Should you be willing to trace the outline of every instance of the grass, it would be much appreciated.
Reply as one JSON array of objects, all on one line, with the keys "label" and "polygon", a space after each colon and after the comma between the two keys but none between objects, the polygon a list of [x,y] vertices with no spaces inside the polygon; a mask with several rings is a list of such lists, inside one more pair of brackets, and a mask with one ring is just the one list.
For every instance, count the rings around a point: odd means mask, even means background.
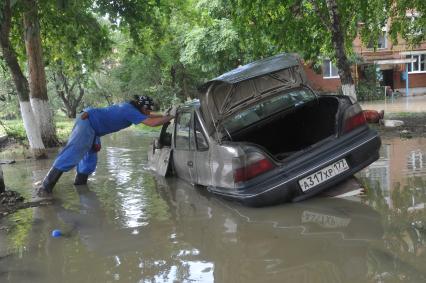
[{"label": "grass", "polygon": [[[19,143],[27,144],[28,142],[22,119],[16,119],[14,120],[2,120],[0,124],[0,135],[7,135]],[[62,142],[66,141],[74,125],[74,121],[75,120],[59,116],[55,118],[56,130],[59,140]]]},{"label": "grass", "polygon": [[26,136],[24,127],[22,121],[23,120],[3,120],[5,121],[1,121],[0,128],[0,134],[5,135],[5,134],[14,139],[18,141],[22,141],[26,140]]},{"label": "grass", "polygon": [[[28,143],[26,134],[23,123],[21,119],[14,120],[0,120],[0,136],[7,135],[11,138],[20,143],[27,145]],[[55,120],[57,136],[61,142],[66,142],[71,132],[74,125],[74,120],[63,116],[55,116],[54,119]],[[132,128],[139,131],[155,133],[161,131],[161,126],[155,127],[151,127],[141,124],[139,124]]]},{"label": "grass", "polygon": [[68,137],[72,130],[74,125],[74,119],[64,118],[60,119],[55,119],[56,127],[56,132],[58,137],[61,142],[65,142],[68,138]]}]

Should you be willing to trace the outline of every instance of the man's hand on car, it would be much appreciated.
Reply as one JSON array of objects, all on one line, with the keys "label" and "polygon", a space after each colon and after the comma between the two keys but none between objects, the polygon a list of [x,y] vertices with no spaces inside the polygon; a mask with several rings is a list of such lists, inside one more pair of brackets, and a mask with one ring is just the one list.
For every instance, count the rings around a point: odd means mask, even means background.
[{"label": "man's hand on car", "polygon": [[171,116],[175,117],[176,115],[177,110],[177,106],[173,106],[169,108],[164,112],[164,116]]}]

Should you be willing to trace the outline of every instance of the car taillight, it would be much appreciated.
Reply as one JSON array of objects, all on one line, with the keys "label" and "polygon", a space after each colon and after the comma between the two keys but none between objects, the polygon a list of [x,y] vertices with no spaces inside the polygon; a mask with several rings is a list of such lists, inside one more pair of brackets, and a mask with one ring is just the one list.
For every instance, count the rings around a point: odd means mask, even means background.
[{"label": "car taillight", "polygon": [[241,167],[234,169],[234,179],[235,183],[238,183],[247,181],[274,168],[275,166],[271,161],[259,153],[250,153],[245,159]]},{"label": "car taillight", "polygon": [[349,132],[358,127],[366,124],[366,120],[364,115],[359,105],[352,105],[345,113],[344,120],[343,133],[345,133]]}]

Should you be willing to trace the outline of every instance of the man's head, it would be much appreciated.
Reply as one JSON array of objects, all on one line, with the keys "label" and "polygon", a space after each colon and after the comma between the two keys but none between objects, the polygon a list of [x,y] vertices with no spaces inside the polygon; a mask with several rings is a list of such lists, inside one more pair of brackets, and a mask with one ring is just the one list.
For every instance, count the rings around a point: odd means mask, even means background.
[{"label": "man's head", "polygon": [[152,98],[148,96],[139,96],[135,95],[134,98],[134,103],[144,114],[149,115],[152,110],[154,109],[154,102]]}]

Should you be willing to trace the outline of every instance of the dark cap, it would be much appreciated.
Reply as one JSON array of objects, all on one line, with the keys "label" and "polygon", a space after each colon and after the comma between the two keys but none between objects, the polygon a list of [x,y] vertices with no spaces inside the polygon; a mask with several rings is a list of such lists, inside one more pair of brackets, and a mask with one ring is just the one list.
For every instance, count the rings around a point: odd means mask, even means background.
[{"label": "dark cap", "polygon": [[139,96],[135,95],[134,98],[135,103],[140,107],[143,107],[149,110],[153,110],[154,106],[154,102],[152,98],[148,96]]}]

